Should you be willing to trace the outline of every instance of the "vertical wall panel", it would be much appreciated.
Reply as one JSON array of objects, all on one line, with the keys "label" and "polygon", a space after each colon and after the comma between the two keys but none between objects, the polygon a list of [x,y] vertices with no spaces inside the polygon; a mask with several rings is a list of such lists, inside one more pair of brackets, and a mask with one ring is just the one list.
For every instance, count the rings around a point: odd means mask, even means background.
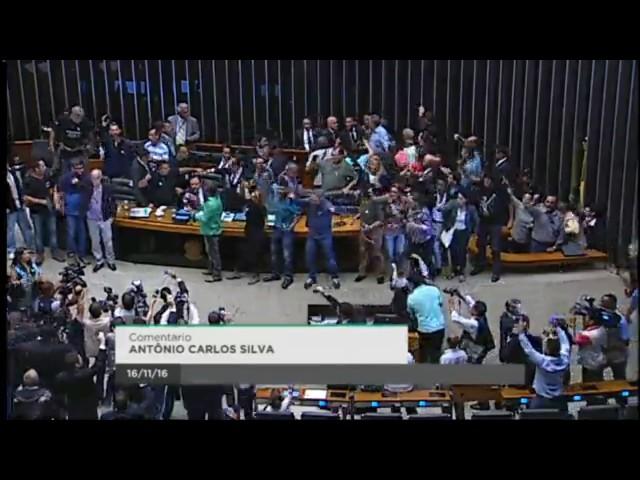
[{"label": "vertical wall panel", "polygon": [[636,234],[638,151],[638,78],[636,61],[598,60],[331,60],[24,60],[7,62],[8,129],[16,140],[41,137],[40,126],[51,122],[73,103],[80,103],[94,123],[106,112],[122,124],[128,137],[144,138],[151,122],[171,116],[179,100],[189,101],[194,115],[200,119],[203,140],[249,144],[257,134],[269,133],[292,143],[303,116],[308,115],[321,127],[329,114],[337,115],[342,123],[345,115],[361,116],[371,110],[382,113],[398,136],[404,127],[413,124],[419,102],[433,112],[447,162],[458,150],[452,138],[454,133],[483,136],[489,163],[493,161],[496,143],[510,146],[515,167],[532,168],[534,184],[542,191],[559,192],[565,201],[579,184],[582,173],[583,139],[587,136],[586,202],[604,204],[612,233],[609,239],[609,250],[620,262],[624,257],[623,249]]}]

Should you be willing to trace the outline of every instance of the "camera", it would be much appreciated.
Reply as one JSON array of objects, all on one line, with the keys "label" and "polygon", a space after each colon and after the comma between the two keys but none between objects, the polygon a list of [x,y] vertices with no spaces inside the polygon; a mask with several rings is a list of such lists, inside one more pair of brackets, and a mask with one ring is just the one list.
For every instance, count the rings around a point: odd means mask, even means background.
[{"label": "camera", "polygon": [[599,315],[600,308],[595,306],[596,299],[588,295],[581,295],[580,297],[570,309],[570,313],[574,315],[584,316],[588,316],[596,319]]},{"label": "camera", "polygon": [[59,274],[61,277],[61,286],[59,290],[65,300],[68,295],[72,293],[79,287],[83,289],[87,287],[86,281],[82,278],[85,275],[83,266],[66,266]]},{"label": "camera", "polygon": [[134,309],[137,316],[145,318],[149,312],[149,306],[147,300],[147,295],[140,280],[133,280],[130,286],[127,290],[127,292],[132,293],[135,299],[134,304]]},{"label": "camera", "polygon": [[104,287],[104,291],[106,294],[106,298],[102,300],[98,300],[94,297],[91,298],[91,303],[95,302],[99,303],[101,307],[103,312],[110,312],[112,316],[118,304],[119,295],[113,293],[113,289],[110,287]]},{"label": "camera", "polygon": [[445,288],[444,287],[443,292],[453,297],[461,297],[462,295],[460,291],[456,288]]}]

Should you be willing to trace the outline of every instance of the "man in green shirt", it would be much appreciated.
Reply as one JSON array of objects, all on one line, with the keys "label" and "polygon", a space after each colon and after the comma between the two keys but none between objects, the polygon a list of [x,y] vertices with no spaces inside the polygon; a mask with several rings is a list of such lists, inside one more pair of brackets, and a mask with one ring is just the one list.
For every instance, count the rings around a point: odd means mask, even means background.
[{"label": "man in green shirt", "polygon": [[222,267],[219,249],[219,238],[222,233],[221,217],[223,212],[223,207],[222,202],[218,193],[218,186],[214,183],[209,182],[206,186],[205,190],[208,196],[207,200],[195,215],[195,220],[200,223],[200,230],[205,240],[212,274],[212,278],[204,281],[208,283],[217,282],[222,280],[221,271]]}]

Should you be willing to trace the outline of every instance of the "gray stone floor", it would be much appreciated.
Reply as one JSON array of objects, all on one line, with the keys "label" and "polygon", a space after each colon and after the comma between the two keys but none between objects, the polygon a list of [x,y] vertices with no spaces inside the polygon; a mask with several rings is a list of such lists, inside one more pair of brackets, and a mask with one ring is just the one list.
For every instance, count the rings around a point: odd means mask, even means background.
[{"label": "gray stone floor", "polygon": [[[470,278],[461,286],[462,291],[486,302],[488,306],[488,316],[492,330],[497,335],[499,317],[503,310],[505,301],[510,298],[520,298],[526,311],[530,318],[532,331],[539,333],[547,324],[550,316],[555,313],[566,313],[581,294],[588,294],[598,297],[604,293],[613,292],[617,296],[621,305],[629,304],[623,293],[623,283],[617,276],[601,267],[574,269],[564,272],[531,273],[505,272],[500,282],[492,285],[489,272]],[[307,304],[324,303],[323,299],[303,288],[304,275],[296,275],[294,284],[284,292],[277,283],[262,283],[252,286],[246,285],[247,279],[206,284],[200,270],[177,268],[176,273],[186,281],[191,293],[191,297],[203,318],[213,309],[223,306],[229,311],[235,312],[235,322],[239,324],[306,324]],[[119,294],[134,280],[141,280],[149,295],[163,284],[164,267],[118,262],[118,271],[112,272],[106,268],[95,274],[88,267],[86,276],[89,286],[89,296],[104,298],[103,287],[110,286]],[[342,288],[333,294],[341,300],[356,303],[389,304],[392,294],[387,285],[377,285],[373,276],[357,284],[353,281],[355,273],[342,274]],[[628,378],[637,378],[638,368],[638,322],[636,318],[631,327],[632,333],[631,353],[627,373]],[[45,276],[55,276],[63,265],[48,258],[43,267]],[[487,358],[486,363],[498,363],[498,353],[496,348]],[[574,358],[572,368],[573,380],[580,380],[580,374]],[[439,281],[442,288],[451,285],[461,287],[458,281]],[[174,417],[184,419],[184,411],[178,404]],[[329,285],[329,276],[320,275],[320,282]]]}]

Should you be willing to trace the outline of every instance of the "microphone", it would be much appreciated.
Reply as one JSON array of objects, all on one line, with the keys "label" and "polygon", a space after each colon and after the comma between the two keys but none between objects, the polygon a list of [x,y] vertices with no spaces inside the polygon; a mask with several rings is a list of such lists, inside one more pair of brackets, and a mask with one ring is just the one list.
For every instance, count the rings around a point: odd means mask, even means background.
[{"label": "microphone", "polygon": [[454,140],[460,143],[464,143],[465,142],[465,138],[460,135],[461,134],[455,133],[453,136]]}]

